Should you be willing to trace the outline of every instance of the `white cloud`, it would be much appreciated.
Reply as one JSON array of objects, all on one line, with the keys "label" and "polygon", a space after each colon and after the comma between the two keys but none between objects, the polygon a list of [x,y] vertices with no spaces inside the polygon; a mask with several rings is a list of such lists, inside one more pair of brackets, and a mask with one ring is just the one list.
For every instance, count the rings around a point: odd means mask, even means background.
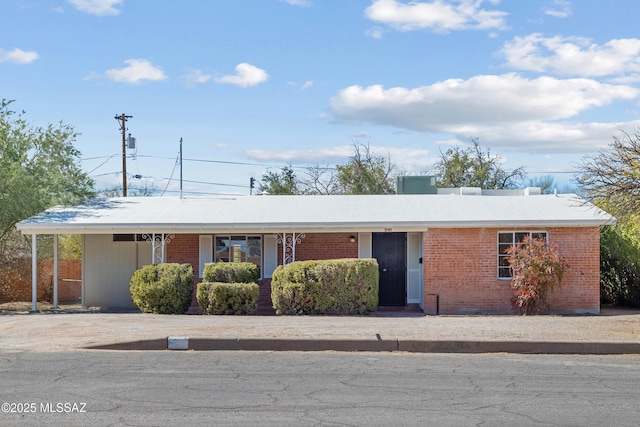
[{"label": "white cloud", "polygon": [[[247,157],[258,162],[289,164],[328,165],[332,165],[345,163],[353,154],[353,145],[343,145],[339,146],[304,150],[268,150],[260,149],[248,150],[244,152]],[[374,146],[370,144],[369,148],[372,154],[385,157],[389,155],[393,163],[407,167],[418,167],[433,163],[436,160],[430,156],[429,150],[425,149]]]},{"label": "white cloud", "polygon": [[100,16],[105,15],[117,15],[121,12],[120,8],[125,0],[66,0],[78,10],[87,13]]},{"label": "white cloud", "polygon": [[206,74],[202,71],[198,69],[190,69],[188,73],[184,77],[185,81],[190,85],[202,84],[207,82],[213,77],[209,74]]},{"label": "white cloud", "polygon": [[561,75],[598,76],[605,76],[621,74],[629,72],[640,73],[640,39],[614,39],[602,45],[593,44],[590,39],[574,37],[552,37],[546,38],[537,33],[522,37],[516,37],[510,42],[506,42],[500,53],[506,57],[505,66],[516,69],[543,72],[550,72]]},{"label": "white cloud", "polygon": [[129,59],[124,61],[127,66],[119,69],[110,69],[105,72],[105,76],[109,79],[118,82],[134,84],[140,83],[147,80],[152,81],[159,81],[164,80],[167,78],[161,68],[155,66],[148,61],[143,59]]},{"label": "white cloud", "polygon": [[[557,79],[550,77],[528,79],[514,73],[502,75],[481,75],[466,80],[450,79],[427,86],[411,89],[400,87],[385,89],[379,85],[365,87],[353,86],[343,89],[331,101],[331,109],[338,122],[369,123],[433,133],[449,133],[463,139],[473,136],[490,135],[491,144],[516,144],[524,138],[540,145],[528,148],[532,150],[541,149],[543,140],[553,144],[560,140],[584,140],[577,132],[580,126],[557,122],[572,118],[585,111],[606,105],[618,100],[630,100],[640,96],[640,90],[630,86],[605,84],[589,79]],[[575,145],[567,149],[577,149]]]},{"label": "white cloud", "polygon": [[219,83],[236,85],[240,87],[250,87],[266,81],[269,77],[266,71],[247,63],[241,63],[236,66],[236,75],[230,75],[215,79],[215,81]]},{"label": "white cloud", "polygon": [[39,58],[39,53],[32,51],[24,51],[18,48],[16,48],[11,51],[6,51],[0,48],[0,63],[5,62],[13,63],[18,64],[27,64],[32,62]]},{"label": "white cloud", "polygon": [[485,29],[506,29],[505,17],[508,13],[497,10],[489,10],[481,8],[483,3],[497,3],[497,1],[473,0],[448,0],[412,1],[405,3],[395,0],[375,0],[365,11],[366,16],[373,21],[380,22],[402,31],[407,31],[423,29],[430,29],[435,32],[447,32],[452,30]]},{"label": "white cloud", "polygon": [[247,150],[243,153],[248,157],[257,161],[264,162],[274,162],[286,164],[300,163],[315,164],[333,164],[342,162],[350,156],[353,152],[353,147],[349,145],[325,148],[320,148],[305,150],[269,150],[259,149]]},{"label": "white cloud", "polygon": [[567,0],[553,0],[552,4],[542,9],[544,13],[550,16],[558,18],[566,18],[572,15],[572,11],[571,6],[571,2]]},{"label": "white cloud", "polygon": [[304,90],[311,88],[314,84],[314,81],[312,80],[307,80],[309,81],[304,81],[306,82],[302,85],[301,89]]},{"label": "white cloud", "polygon": [[366,35],[375,39],[382,39],[384,35],[384,30],[380,27],[376,26],[366,31]]}]

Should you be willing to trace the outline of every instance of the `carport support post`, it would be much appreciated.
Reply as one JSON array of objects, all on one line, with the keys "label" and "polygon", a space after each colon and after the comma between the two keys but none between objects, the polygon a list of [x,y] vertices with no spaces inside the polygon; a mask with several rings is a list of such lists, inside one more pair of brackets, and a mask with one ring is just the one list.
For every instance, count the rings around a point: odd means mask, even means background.
[{"label": "carport support post", "polygon": [[58,308],[58,234],[54,234],[53,239],[53,308],[56,309]]},{"label": "carport support post", "polygon": [[31,312],[37,312],[37,243],[36,234],[32,234],[32,308]]}]

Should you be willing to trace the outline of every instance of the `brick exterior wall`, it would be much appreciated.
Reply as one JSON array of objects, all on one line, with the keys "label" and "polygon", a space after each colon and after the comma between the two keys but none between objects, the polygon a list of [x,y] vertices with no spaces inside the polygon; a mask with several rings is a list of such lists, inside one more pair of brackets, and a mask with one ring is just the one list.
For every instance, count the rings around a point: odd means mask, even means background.
[{"label": "brick exterior wall", "polygon": [[[480,228],[478,229],[430,229],[424,233],[424,275],[425,313],[435,313],[435,294],[439,294],[440,314],[499,313],[514,313],[510,280],[497,280],[497,236],[499,231],[530,231],[530,229],[512,229]],[[587,228],[561,228],[535,229],[531,231],[547,231],[550,243],[558,245],[559,252],[569,263],[571,267],[566,273],[562,284],[548,298],[550,311],[559,313],[574,312],[599,312],[600,301],[599,282],[599,227],[589,227]]]},{"label": "brick exterior wall", "polygon": [[195,234],[176,234],[174,238],[170,243],[166,245],[165,254],[165,259],[167,263],[187,263],[192,265],[194,273],[194,277],[198,278],[200,276],[199,267],[199,235]]},{"label": "brick exterior wall", "polygon": [[[16,261],[12,267],[6,266],[0,270],[0,303],[15,301],[31,301],[32,296],[31,259],[25,258]],[[58,301],[68,303],[79,303],[81,299],[82,285],[82,261],[78,259],[58,259]],[[38,301],[53,303],[53,258],[39,258],[37,267],[38,271],[37,296]]]},{"label": "brick exterior wall", "polygon": [[[558,313],[598,313],[600,308],[599,267],[599,227],[585,227],[581,228],[514,229],[494,228],[460,229],[430,229],[424,233],[424,312],[435,315],[436,309],[435,293],[439,295],[439,309],[441,314],[497,313],[502,314],[515,313],[509,280],[497,280],[497,237],[499,231],[547,231],[550,243],[557,244],[560,253],[570,264],[562,285],[552,292],[548,300],[550,311]],[[296,261],[306,260],[348,258],[358,258],[357,233],[309,233],[296,247]],[[195,277],[199,277],[199,236],[194,234],[176,236],[167,247],[167,262],[189,263],[193,266]],[[260,280],[260,307],[270,308],[270,279]],[[282,246],[278,245],[278,263],[282,264]],[[350,236],[355,236],[356,242],[350,242]],[[193,306],[198,306],[194,293]]]},{"label": "brick exterior wall", "polygon": [[[305,238],[301,239],[301,243],[296,245],[295,261],[314,260],[337,259],[344,258],[357,258],[358,254],[358,248],[357,233],[328,233],[324,234],[316,233],[307,233]],[[282,245],[278,244],[278,264],[282,265]],[[355,237],[355,242],[350,241],[351,236]]]}]

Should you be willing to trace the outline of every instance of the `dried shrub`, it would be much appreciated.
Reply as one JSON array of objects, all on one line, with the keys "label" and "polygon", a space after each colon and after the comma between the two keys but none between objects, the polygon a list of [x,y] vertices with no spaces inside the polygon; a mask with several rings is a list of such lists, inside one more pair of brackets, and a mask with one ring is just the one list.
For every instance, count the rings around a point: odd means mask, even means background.
[{"label": "dried shrub", "polygon": [[531,239],[528,235],[521,243],[507,250],[512,271],[511,287],[514,293],[514,302],[523,315],[541,312],[546,308],[546,299],[549,293],[562,282],[563,276],[568,264],[559,254],[556,245],[548,245],[544,239]]}]

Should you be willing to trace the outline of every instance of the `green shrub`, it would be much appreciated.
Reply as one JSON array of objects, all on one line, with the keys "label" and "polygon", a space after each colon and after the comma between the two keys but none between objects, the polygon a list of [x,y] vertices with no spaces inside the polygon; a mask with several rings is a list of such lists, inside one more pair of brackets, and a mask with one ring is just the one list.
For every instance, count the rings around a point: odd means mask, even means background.
[{"label": "green shrub", "polygon": [[337,260],[302,261],[278,267],[274,272],[272,278],[272,301],[277,314],[365,314],[376,310],[378,299],[378,284],[379,280],[378,265],[376,259],[341,259]]},{"label": "green shrub", "polygon": [[192,299],[194,284],[194,276],[192,266],[188,264],[165,263],[154,265],[147,265],[135,271],[130,280],[130,290],[133,302],[142,311],[148,313],[171,314],[183,314],[189,309]]},{"label": "green shrub", "polygon": [[600,262],[600,277],[601,303],[610,304],[632,307],[640,307],[640,250],[637,241],[627,236],[622,226],[606,226],[601,229]]},{"label": "green shrub", "polygon": [[196,296],[201,312],[207,314],[233,314],[237,315],[250,314],[254,314],[258,306],[259,288],[257,283],[233,283],[211,282],[200,282],[197,287]]},{"label": "green shrub", "polygon": [[204,268],[203,275],[203,281],[208,282],[237,283],[257,283],[259,279],[259,272],[258,268],[255,264],[248,262],[219,262],[217,263],[207,263]]}]

